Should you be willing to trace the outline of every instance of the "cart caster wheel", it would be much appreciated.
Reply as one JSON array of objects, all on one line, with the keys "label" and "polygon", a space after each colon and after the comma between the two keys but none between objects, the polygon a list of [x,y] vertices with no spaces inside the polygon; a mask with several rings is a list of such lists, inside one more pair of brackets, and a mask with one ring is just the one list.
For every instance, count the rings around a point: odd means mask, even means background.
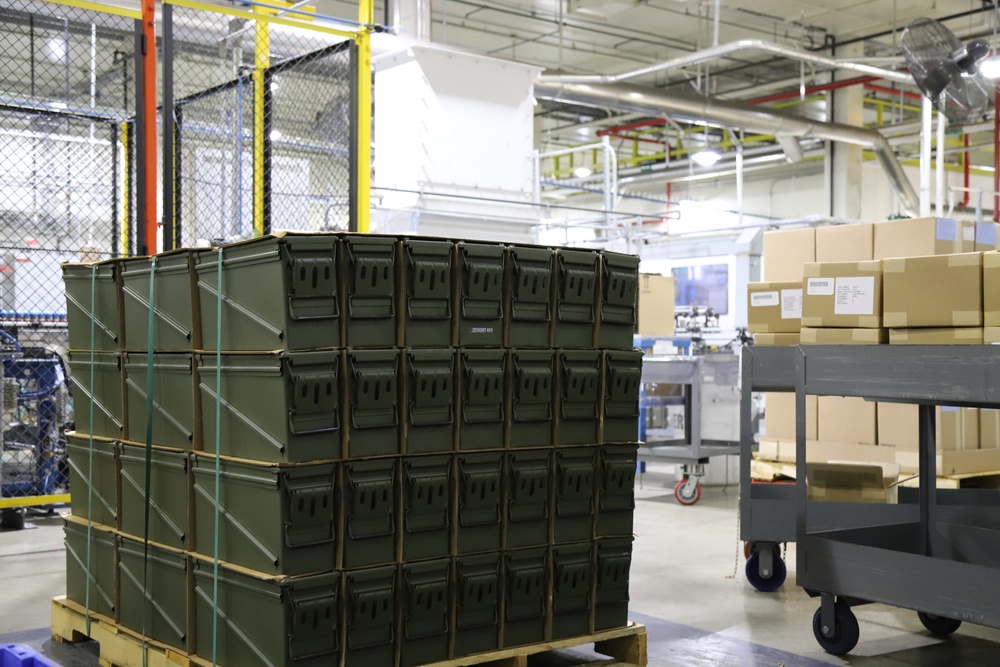
[{"label": "cart caster wheel", "polygon": [[692,483],[686,479],[678,482],[675,486],[674,491],[675,498],[677,502],[683,505],[688,506],[696,504],[699,500],[701,495],[700,485],[696,482]]},{"label": "cart caster wheel", "polygon": [[958,630],[962,623],[962,621],[955,619],[933,615],[922,612],[918,612],[918,618],[927,630],[932,634],[938,636],[948,636]]},{"label": "cart caster wheel", "polygon": [[25,510],[22,508],[4,508],[0,517],[0,526],[15,530],[20,530],[24,529],[25,523]]},{"label": "cart caster wheel", "polygon": [[836,603],[834,609],[835,624],[834,631],[830,636],[823,635],[822,622],[822,610],[818,608],[813,617],[813,630],[816,640],[825,651],[833,655],[845,655],[855,648],[860,638],[860,632],[857,619],[852,610],[846,604]]},{"label": "cart caster wheel", "polygon": [[759,552],[754,551],[747,560],[745,568],[745,573],[748,580],[755,589],[762,592],[774,592],[781,588],[786,579],[787,573],[786,566],[782,558],[776,554],[772,557],[773,570],[770,576],[765,578],[761,574],[759,570],[759,562],[760,556]]}]

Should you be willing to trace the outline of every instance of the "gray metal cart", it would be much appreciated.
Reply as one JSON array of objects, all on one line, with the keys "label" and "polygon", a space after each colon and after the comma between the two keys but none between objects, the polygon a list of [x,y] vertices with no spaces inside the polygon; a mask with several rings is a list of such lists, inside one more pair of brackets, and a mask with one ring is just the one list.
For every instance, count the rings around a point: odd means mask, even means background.
[{"label": "gray metal cart", "polygon": [[[792,361],[795,380],[797,424],[797,477],[791,502],[783,497],[777,507],[780,536],[787,535],[787,507],[794,509],[794,534],[797,545],[797,584],[821,601],[812,623],[816,639],[827,652],[839,655],[852,651],[861,633],[852,606],[874,602],[915,610],[925,627],[934,634],[948,635],[964,621],[1000,628],[1000,491],[972,489],[938,490],[936,484],[934,406],[943,404],[973,407],[1000,407],[1000,350],[989,346],[802,346],[775,352],[758,348],[744,354],[744,373],[749,366],[762,388],[786,388],[785,380],[767,381],[769,368],[787,380],[788,362]],[[902,498],[899,504],[825,503],[808,501],[806,484],[805,395],[857,396],[872,400],[920,405],[920,486],[915,498]],[[764,509],[764,497],[758,494],[756,505],[746,469],[753,513]],[[748,524],[753,538],[754,524],[752,517]]]},{"label": "gray metal cart", "polygon": [[711,457],[740,454],[740,424],[739,359],[737,355],[720,353],[694,356],[678,356],[644,357],[641,382],[687,386],[684,400],[684,438],[667,438],[665,433],[648,430],[645,443],[638,451],[638,460],[652,460],[683,464],[684,476],[675,487],[675,498],[683,505],[693,505],[700,497],[699,479],[705,474],[705,465]]}]

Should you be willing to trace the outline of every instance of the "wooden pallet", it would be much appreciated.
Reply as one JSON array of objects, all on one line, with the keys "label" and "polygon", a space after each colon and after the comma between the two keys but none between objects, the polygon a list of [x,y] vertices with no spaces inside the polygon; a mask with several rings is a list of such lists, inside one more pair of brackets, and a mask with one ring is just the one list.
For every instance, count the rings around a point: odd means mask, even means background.
[{"label": "wooden pallet", "polygon": [[[209,667],[210,663],[194,656],[179,652],[173,647],[147,639],[144,645],[140,635],[118,625],[110,618],[91,612],[88,633],[85,609],[80,605],[61,596],[52,599],[52,636],[54,640],[65,643],[74,643],[88,639],[99,642],[100,648],[99,664],[103,667],[143,667],[143,653],[145,653],[147,667]],[[528,645],[468,656],[436,663],[424,667],[527,667],[528,656],[564,648],[573,648],[594,643],[596,652],[610,657],[630,667],[647,667],[647,640],[645,626],[631,622],[625,627],[596,633],[592,635]]]},{"label": "wooden pallet", "polygon": [[425,665],[424,667],[527,667],[529,656],[560,649],[575,648],[593,643],[595,652],[613,658],[617,663],[631,667],[645,667],[648,663],[646,630],[644,625],[631,622],[625,627],[596,633],[592,635],[540,643],[488,652]]},{"label": "wooden pallet", "polygon": [[52,639],[65,643],[75,643],[89,639],[99,643],[99,664],[103,667],[143,667],[143,653],[145,653],[147,667],[204,667],[208,663],[161,643],[147,639],[145,645],[140,635],[118,625],[111,618],[91,612],[89,633],[86,622],[86,611],[83,606],[60,596],[52,599]]},{"label": "wooden pallet", "polygon": [[770,482],[786,480],[794,480],[796,476],[796,463],[790,463],[753,459],[751,462],[751,477],[753,481],[759,481]]}]

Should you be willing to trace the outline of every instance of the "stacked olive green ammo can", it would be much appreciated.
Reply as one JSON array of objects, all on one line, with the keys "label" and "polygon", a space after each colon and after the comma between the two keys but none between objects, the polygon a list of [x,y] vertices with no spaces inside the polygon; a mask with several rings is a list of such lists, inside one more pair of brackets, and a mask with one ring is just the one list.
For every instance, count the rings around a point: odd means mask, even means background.
[{"label": "stacked olive green ammo can", "polygon": [[[632,350],[638,259],[610,252],[390,236],[284,234],[210,250],[179,251],[150,258],[66,267],[77,433],[69,437],[74,511],[66,526],[68,598],[82,604],[86,601],[88,534],[91,610],[181,651],[211,659],[214,615],[220,666],[421,665],[503,648],[587,635],[626,624],[641,353]],[[152,406],[149,531],[144,524],[147,407]],[[150,278],[153,282],[153,351],[149,351]],[[147,590],[143,598],[144,536],[148,531]]]}]

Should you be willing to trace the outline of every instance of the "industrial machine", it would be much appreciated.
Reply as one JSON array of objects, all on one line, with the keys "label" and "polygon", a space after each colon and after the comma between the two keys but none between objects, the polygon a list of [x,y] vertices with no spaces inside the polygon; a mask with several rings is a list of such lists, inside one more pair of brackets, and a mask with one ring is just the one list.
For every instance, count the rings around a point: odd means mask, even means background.
[{"label": "industrial machine", "polygon": [[38,505],[40,499],[55,496],[68,490],[68,472],[64,432],[67,426],[68,375],[63,361],[58,353],[39,348],[24,348],[14,335],[0,328],[0,362],[3,371],[0,392],[3,428],[0,432],[0,508],[3,527],[23,529],[27,506]]},{"label": "industrial machine", "polygon": [[640,440],[646,443],[639,449],[638,458],[644,461],[659,461],[682,464],[683,476],[674,488],[676,500],[683,505],[694,505],[701,497],[699,481],[705,474],[705,466],[711,457],[739,454],[740,422],[739,355],[730,350],[707,352],[704,348],[694,347],[694,354],[680,355],[646,355],[643,360],[640,393]]}]

